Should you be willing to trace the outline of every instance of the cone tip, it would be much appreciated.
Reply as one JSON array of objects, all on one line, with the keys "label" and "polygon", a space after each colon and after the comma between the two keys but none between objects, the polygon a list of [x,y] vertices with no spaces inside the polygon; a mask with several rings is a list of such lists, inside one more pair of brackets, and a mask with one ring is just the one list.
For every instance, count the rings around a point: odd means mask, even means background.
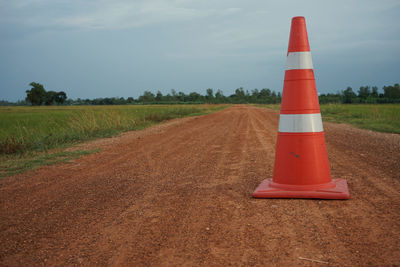
[{"label": "cone tip", "polygon": [[305,21],[305,17],[303,16],[296,16],[292,18],[292,22],[296,21],[300,21],[301,20]]},{"label": "cone tip", "polygon": [[310,51],[310,50],[307,33],[306,26],[305,18],[302,16],[297,16],[292,18],[290,35],[289,40],[288,53],[293,52]]}]

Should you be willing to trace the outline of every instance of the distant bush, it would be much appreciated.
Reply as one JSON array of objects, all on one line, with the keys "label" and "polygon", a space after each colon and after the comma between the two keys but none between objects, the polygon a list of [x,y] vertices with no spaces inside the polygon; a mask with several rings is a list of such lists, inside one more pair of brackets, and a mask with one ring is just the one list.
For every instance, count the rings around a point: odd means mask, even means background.
[{"label": "distant bush", "polygon": [[58,92],[52,91],[46,91],[41,83],[32,82],[29,84],[32,88],[30,90],[26,90],[27,95],[25,100],[30,103],[34,106],[39,106],[43,104],[48,105],[59,104],[63,104],[67,98],[67,97],[66,93],[62,91]]}]

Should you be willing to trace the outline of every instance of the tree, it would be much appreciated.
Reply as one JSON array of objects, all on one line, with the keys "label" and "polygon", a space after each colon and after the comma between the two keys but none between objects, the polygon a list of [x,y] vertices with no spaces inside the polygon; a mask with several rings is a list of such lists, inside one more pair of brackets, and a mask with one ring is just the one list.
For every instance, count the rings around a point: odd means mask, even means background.
[{"label": "tree", "polygon": [[251,95],[253,99],[255,99],[259,98],[260,94],[259,90],[256,88],[252,90]]},{"label": "tree", "polygon": [[384,97],[391,99],[400,99],[400,86],[397,82],[394,86],[384,86],[383,89],[384,93]]},{"label": "tree", "polygon": [[271,90],[267,88],[263,88],[262,90],[261,88],[260,94],[259,92],[261,98],[266,98],[271,96]]},{"label": "tree", "polygon": [[156,95],[155,99],[157,102],[161,102],[163,97],[162,93],[159,91],[158,91]]},{"label": "tree", "polygon": [[44,104],[47,105],[51,105],[55,103],[56,95],[57,97],[57,92],[53,91],[47,91],[45,94],[44,100]]},{"label": "tree", "polygon": [[26,100],[26,101],[30,102],[33,105],[41,105],[46,99],[46,92],[42,84],[34,82],[31,82],[29,85],[32,87],[31,90],[26,90],[26,95],[27,93]]},{"label": "tree", "polygon": [[63,91],[59,91],[61,92],[57,92],[55,99],[55,101],[56,103],[61,105],[62,104],[66,101],[67,97],[67,94]]},{"label": "tree", "polygon": [[170,97],[174,100],[172,101],[177,101],[177,93],[175,89],[171,89],[171,96],[173,97]]},{"label": "tree", "polygon": [[139,101],[142,102],[154,102],[155,98],[154,94],[149,91],[144,91],[143,95],[139,97]]},{"label": "tree", "polygon": [[208,88],[206,91],[207,95],[206,96],[207,100],[212,100],[214,98],[213,93],[213,89],[212,88]]},{"label": "tree", "polygon": [[237,98],[241,99],[243,98],[244,100],[245,94],[243,87],[241,87],[235,90],[235,94]]},{"label": "tree", "polygon": [[224,99],[224,97],[223,93],[219,88],[215,94],[215,98],[218,103],[222,103]]},{"label": "tree", "polygon": [[362,100],[365,101],[368,97],[369,96],[371,95],[371,91],[369,86],[361,86],[359,89],[358,93],[358,97]]},{"label": "tree", "polygon": [[185,93],[180,91],[177,95],[176,97],[177,101],[182,102],[186,101],[185,100],[185,96],[186,97]]},{"label": "tree", "polygon": [[347,87],[346,90],[343,91],[344,103],[351,103],[353,102],[353,98],[357,97],[356,96],[356,95],[353,91],[351,87]]},{"label": "tree", "polygon": [[378,87],[377,86],[373,86],[372,89],[372,91],[371,96],[375,98],[379,97],[378,96]]},{"label": "tree", "polygon": [[201,95],[199,93],[195,92],[191,92],[188,96],[188,101],[195,102],[200,101]]},{"label": "tree", "polygon": [[44,103],[45,105],[62,104],[66,101],[67,97],[66,93],[62,91],[58,92],[54,91],[46,91],[41,83],[32,82],[28,85],[32,86],[31,90],[26,90],[26,101],[30,102],[33,105],[41,105]]}]

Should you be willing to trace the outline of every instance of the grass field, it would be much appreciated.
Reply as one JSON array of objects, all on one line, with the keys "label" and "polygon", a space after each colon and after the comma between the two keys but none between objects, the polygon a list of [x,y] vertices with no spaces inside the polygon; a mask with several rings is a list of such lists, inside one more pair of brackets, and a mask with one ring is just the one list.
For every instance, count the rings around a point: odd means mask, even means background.
[{"label": "grass field", "polygon": [[40,166],[68,160],[97,151],[84,151],[66,152],[63,148],[79,142],[97,138],[113,136],[125,131],[141,129],[160,122],[170,119],[204,114],[225,108],[227,105],[147,105],[141,106],[126,105],[122,106],[62,106],[40,107],[0,107],[0,176],[7,176]]},{"label": "grass field", "polygon": [[[0,177],[7,176],[45,165],[69,161],[80,156],[96,152],[97,150],[83,151],[85,150],[66,151],[65,148],[75,143],[97,138],[113,136],[125,131],[141,129],[162,121],[174,118],[204,114],[225,108],[227,105],[161,105],[131,106],[125,105],[123,106],[106,106],[40,107],[0,107]],[[400,134],[400,105],[328,105],[321,105],[321,111],[324,121],[340,123],[349,123],[361,128],[384,132]],[[259,106],[279,110],[281,105],[255,105]]]},{"label": "grass field", "polygon": [[[400,104],[361,104],[357,105],[353,104],[352,105],[340,104],[326,104],[324,105],[320,105],[321,113],[324,121],[339,123],[348,123],[360,128],[382,132],[395,133],[400,134]],[[279,110],[281,105],[277,104],[275,105],[259,105],[262,107]]]},{"label": "grass field", "polygon": [[32,150],[44,150],[62,145],[86,140],[99,137],[108,137],[125,131],[143,128],[155,123],[174,118],[207,113],[211,111],[223,108],[225,106],[205,105],[186,105],[126,106],[90,106],[56,107],[6,107],[0,108],[0,153],[7,154]]},{"label": "grass field", "polygon": [[400,134],[400,104],[371,104],[349,105],[339,105],[327,104],[325,105],[321,105],[321,111],[323,118],[327,121],[339,123],[348,123],[360,128],[383,132],[394,133]]}]

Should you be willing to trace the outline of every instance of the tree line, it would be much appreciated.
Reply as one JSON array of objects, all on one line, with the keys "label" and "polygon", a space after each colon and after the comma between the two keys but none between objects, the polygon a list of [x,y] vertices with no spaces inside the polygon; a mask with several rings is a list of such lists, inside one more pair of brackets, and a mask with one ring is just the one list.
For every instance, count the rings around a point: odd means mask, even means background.
[{"label": "tree line", "polygon": [[[54,91],[46,91],[41,83],[30,82],[31,89],[26,91],[27,95],[25,101],[20,101],[13,103],[6,101],[0,101],[0,105],[102,105],[148,104],[182,104],[186,103],[194,104],[211,103],[220,104],[224,103],[239,104],[249,103],[262,104],[272,104],[281,103],[281,92],[276,92],[268,88],[247,90],[242,87],[236,89],[234,94],[225,96],[221,90],[216,90],[209,88],[206,90],[204,95],[196,92],[187,93],[181,92],[171,89],[170,93],[164,94],[160,91],[154,93],[147,90],[137,98],[129,97],[125,98],[121,97],[113,97],[89,99],[67,99],[66,93],[62,91],[58,92]],[[321,104],[334,103],[342,103],[346,104],[359,103],[400,103],[400,85],[397,83],[393,85],[384,86],[380,92],[376,86],[362,86],[355,92],[351,87],[347,87],[345,90],[335,93],[319,94],[319,101]]]},{"label": "tree line", "polygon": [[[146,91],[136,99],[132,97],[124,98],[107,98],[85,99],[67,100],[67,103],[73,105],[112,105],[135,104],[168,104],[191,103],[197,104],[208,103],[223,104],[221,103],[242,104],[248,103],[261,104],[275,104],[280,103],[282,97],[280,92],[276,92],[268,88],[260,89],[246,90],[241,87],[235,90],[235,93],[226,97],[220,89],[215,92],[212,88],[207,89],[204,95],[194,92],[189,93],[179,92],[173,89],[167,94],[163,94],[158,90],[156,94],[150,91]],[[383,86],[382,93],[379,93],[378,87],[374,86],[361,86],[356,93],[351,87],[347,87],[345,90],[335,93],[319,94],[319,101],[321,104],[334,103],[338,104],[365,103],[400,103],[400,87],[397,83],[392,86]]]},{"label": "tree line", "polygon": [[332,103],[341,103],[345,104],[358,103],[371,103],[369,104],[378,103],[400,103],[400,87],[398,83],[387,86],[383,86],[382,90],[383,92],[379,93],[378,87],[374,86],[361,86],[356,93],[352,88],[348,87],[344,90],[335,94],[330,93],[324,94],[319,95],[319,101],[321,104]]},{"label": "tree line", "polygon": [[140,104],[201,104],[205,103],[218,104],[229,103],[233,104],[256,103],[280,103],[281,99],[281,93],[277,93],[267,88],[261,89],[262,90],[255,89],[250,92],[241,87],[236,89],[234,94],[227,96],[225,96],[221,90],[217,90],[214,94],[214,89],[209,88],[204,95],[194,92],[189,93],[179,92],[172,88],[170,93],[164,94],[160,91],[154,93],[150,91],[146,91],[136,99],[132,97],[124,98],[123,97],[117,98],[106,98],[84,99],[68,100],[65,102],[74,105],[107,105]]}]

